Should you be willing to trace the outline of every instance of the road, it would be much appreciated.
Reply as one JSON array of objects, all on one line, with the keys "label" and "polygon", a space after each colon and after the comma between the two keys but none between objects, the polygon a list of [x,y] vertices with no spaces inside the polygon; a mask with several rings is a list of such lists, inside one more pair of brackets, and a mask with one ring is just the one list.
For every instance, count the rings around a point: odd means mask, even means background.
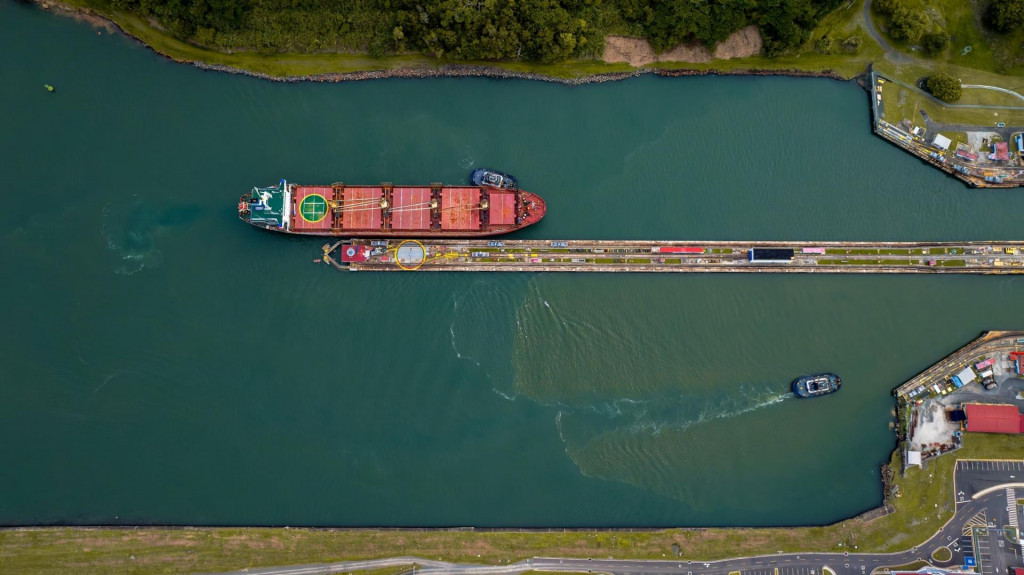
[{"label": "road", "polygon": [[885,57],[895,63],[908,63],[913,61],[913,58],[905,54],[898,52],[882,35],[876,28],[873,22],[870,9],[871,5],[871,0],[866,0],[863,9],[863,17],[865,21],[865,26],[868,32],[875,41],[885,52]]},{"label": "road", "polygon": [[[560,572],[579,572],[610,573],[616,575],[727,575],[737,571],[744,575],[823,575],[822,568],[827,567],[839,575],[869,575],[875,568],[904,565],[920,560],[926,560],[934,549],[941,546],[949,546],[954,552],[954,558],[948,564],[963,560],[964,549],[959,544],[970,521],[982,515],[988,520],[1007,524],[1006,491],[996,490],[975,499],[970,498],[971,492],[958,505],[954,517],[928,541],[911,549],[895,553],[797,553],[767,555],[712,561],[624,560],[592,558],[554,558],[538,557],[507,565],[486,565],[451,563],[411,557],[403,557],[375,560],[245,570],[232,573],[239,575],[318,575],[416,564],[415,571],[424,575],[489,575],[516,574],[533,570]],[[966,468],[957,474],[966,482],[975,470]],[[1005,470],[1005,478],[1017,471]],[[994,470],[980,470],[976,472],[990,473]],[[989,575],[984,568],[982,575]]]}]

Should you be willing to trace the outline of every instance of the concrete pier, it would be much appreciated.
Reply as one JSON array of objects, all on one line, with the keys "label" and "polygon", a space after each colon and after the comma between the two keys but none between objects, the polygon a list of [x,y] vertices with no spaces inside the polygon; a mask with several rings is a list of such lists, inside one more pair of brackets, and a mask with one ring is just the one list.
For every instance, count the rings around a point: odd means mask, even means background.
[{"label": "concrete pier", "polygon": [[1024,242],[894,242],[704,241],[490,240],[353,240],[324,246],[323,261],[339,269],[357,271],[650,272],[876,273],[1024,274]]}]

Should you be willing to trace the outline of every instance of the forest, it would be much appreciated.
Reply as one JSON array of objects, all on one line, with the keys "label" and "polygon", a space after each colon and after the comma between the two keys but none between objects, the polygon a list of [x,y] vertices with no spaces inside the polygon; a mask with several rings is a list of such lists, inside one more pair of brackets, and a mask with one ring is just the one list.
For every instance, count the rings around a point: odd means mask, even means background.
[{"label": "forest", "polygon": [[838,6],[842,0],[110,0],[114,7],[146,16],[177,38],[199,45],[225,51],[292,52],[360,51],[375,56],[413,52],[428,54],[450,61],[507,60],[548,63],[599,56],[606,33],[646,37],[658,52],[684,42],[699,42],[712,47],[740,28],[752,24],[761,29],[767,56],[782,54],[802,44],[822,17]]}]

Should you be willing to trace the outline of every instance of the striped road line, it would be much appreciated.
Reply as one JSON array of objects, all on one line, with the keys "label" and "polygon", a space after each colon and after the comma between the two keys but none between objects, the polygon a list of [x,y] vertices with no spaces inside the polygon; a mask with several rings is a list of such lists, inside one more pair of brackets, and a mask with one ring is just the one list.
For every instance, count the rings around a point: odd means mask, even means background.
[{"label": "striped road line", "polygon": [[1007,488],[1006,491],[1007,505],[1007,509],[1009,516],[1009,525],[1019,530],[1018,521],[1017,500],[1015,490],[1014,488]]}]

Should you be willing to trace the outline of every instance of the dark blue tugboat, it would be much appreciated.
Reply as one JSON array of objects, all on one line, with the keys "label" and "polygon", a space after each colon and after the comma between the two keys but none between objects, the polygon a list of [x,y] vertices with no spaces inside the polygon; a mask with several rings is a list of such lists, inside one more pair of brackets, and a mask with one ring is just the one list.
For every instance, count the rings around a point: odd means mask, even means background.
[{"label": "dark blue tugboat", "polygon": [[485,186],[502,189],[515,190],[519,189],[518,183],[515,177],[505,173],[485,168],[477,168],[471,174],[471,180],[475,186]]},{"label": "dark blue tugboat", "polygon": [[795,395],[801,398],[808,398],[826,395],[838,391],[842,383],[841,379],[838,375],[831,373],[825,373],[823,374],[805,375],[793,381],[792,388]]}]

